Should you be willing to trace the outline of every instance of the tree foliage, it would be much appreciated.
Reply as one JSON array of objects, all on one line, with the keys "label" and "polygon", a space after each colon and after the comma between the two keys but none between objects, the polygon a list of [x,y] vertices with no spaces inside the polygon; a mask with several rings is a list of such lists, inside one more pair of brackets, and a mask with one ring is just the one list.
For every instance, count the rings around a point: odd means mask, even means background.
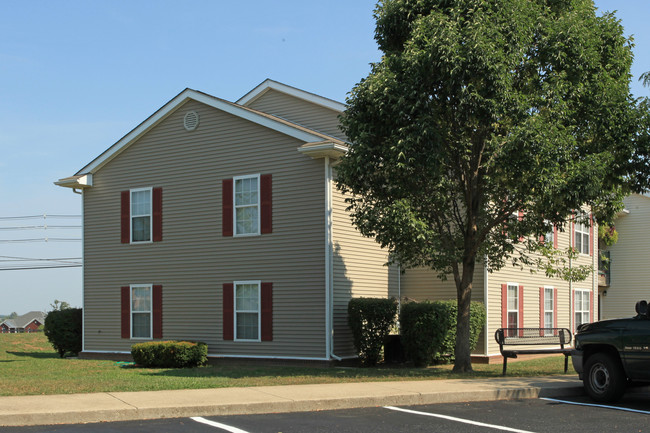
[{"label": "tree foliage", "polygon": [[441,278],[453,274],[458,296],[457,338],[455,371],[471,371],[469,344],[469,309],[475,260],[485,258],[491,271],[510,263],[538,265],[545,273],[569,279],[584,278],[585,272],[565,273],[561,264],[568,258],[536,240],[555,226],[562,228],[583,205],[592,206],[599,220],[611,220],[624,193],[642,187],[642,177],[630,173],[647,168],[647,129],[641,129],[648,112],[629,94],[631,42],[625,38],[619,21],[612,14],[596,15],[592,0],[386,0],[377,5],[375,38],[383,54],[381,61],[372,65],[371,73],[352,89],[341,123],[352,144],[338,168],[338,187],[347,193],[354,223],[364,235],[375,237],[403,267],[425,266],[437,271]]}]

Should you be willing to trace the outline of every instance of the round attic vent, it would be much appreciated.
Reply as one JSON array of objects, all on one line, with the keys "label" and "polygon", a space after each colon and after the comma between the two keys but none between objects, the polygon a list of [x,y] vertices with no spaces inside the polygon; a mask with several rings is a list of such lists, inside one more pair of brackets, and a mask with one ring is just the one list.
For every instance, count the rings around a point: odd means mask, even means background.
[{"label": "round attic vent", "polygon": [[186,130],[191,131],[195,130],[198,127],[199,123],[199,114],[195,111],[188,111],[184,117],[184,126]]}]

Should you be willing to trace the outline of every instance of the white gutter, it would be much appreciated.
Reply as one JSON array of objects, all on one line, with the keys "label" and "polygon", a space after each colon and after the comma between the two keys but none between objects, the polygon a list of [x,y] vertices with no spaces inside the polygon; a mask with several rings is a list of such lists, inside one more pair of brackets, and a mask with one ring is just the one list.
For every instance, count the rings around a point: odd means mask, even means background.
[{"label": "white gutter", "polygon": [[85,352],[85,318],[86,314],[85,301],[85,232],[84,205],[85,195],[82,188],[81,193],[81,215],[82,231],[81,235],[82,255],[82,297],[82,352]]},{"label": "white gutter", "polygon": [[488,347],[490,339],[489,338],[489,308],[488,287],[489,283],[488,262],[488,258],[486,254],[484,257],[484,303],[485,307],[486,317],[484,332],[485,345],[484,350],[486,357],[489,351]]},{"label": "white gutter", "polygon": [[326,348],[326,358],[329,359],[333,350],[332,340],[333,328],[332,324],[333,320],[332,293],[332,241],[331,210],[332,206],[331,199],[331,175],[330,160],[329,156],[324,156],[325,182],[325,272],[325,294]]}]

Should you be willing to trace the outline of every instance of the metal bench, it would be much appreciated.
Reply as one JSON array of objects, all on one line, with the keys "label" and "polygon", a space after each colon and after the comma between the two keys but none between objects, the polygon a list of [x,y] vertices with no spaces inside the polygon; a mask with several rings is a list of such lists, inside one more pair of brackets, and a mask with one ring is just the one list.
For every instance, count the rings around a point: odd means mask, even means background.
[{"label": "metal bench", "polygon": [[[570,330],[566,328],[498,328],[495,333],[495,338],[500,348],[500,352],[503,357],[503,375],[506,376],[507,364],[507,358],[516,358],[521,354],[564,354],[565,358],[564,371],[567,374],[568,366],[568,358],[573,348],[564,346],[570,346],[572,339],[572,334]],[[540,348],[528,347],[517,349],[504,348],[504,346],[559,346],[559,348]]]}]

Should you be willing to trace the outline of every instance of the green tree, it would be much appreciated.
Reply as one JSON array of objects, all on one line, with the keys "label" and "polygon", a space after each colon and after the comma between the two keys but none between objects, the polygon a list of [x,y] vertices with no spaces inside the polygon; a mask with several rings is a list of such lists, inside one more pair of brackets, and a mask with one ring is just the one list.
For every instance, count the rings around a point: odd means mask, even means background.
[{"label": "green tree", "polygon": [[6,317],[8,319],[13,319],[17,317],[18,317],[18,316],[17,312],[13,312]]},{"label": "green tree", "polygon": [[592,0],[388,0],[380,2],[375,10],[376,25],[375,38],[383,55],[381,61],[372,65],[371,73],[352,89],[341,123],[352,145],[338,167],[338,187],[347,194],[353,221],[364,235],[374,237],[404,267],[426,266],[436,271],[441,279],[452,275],[456,286],[458,306],[454,372],[470,371],[470,302],[474,270],[477,260],[486,260],[490,271],[508,264],[535,264],[548,274],[568,279],[585,278],[585,268],[570,273],[555,250],[535,240],[555,226],[562,227],[582,205],[592,205],[601,220],[611,220],[622,195],[634,186],[622,182],[630,177],[630,160],[643,169],[647,152],[638,149],[642,109],[629,93],[631,42],[623,36],[620,22],[611,14],[596,16]]},{"label": "green tree", "polygon": [[71,308],[70,304],[64,301],[60,301],[56,298],[52,304],[50,304],[50,305],[53,311],[59,311]]}]

